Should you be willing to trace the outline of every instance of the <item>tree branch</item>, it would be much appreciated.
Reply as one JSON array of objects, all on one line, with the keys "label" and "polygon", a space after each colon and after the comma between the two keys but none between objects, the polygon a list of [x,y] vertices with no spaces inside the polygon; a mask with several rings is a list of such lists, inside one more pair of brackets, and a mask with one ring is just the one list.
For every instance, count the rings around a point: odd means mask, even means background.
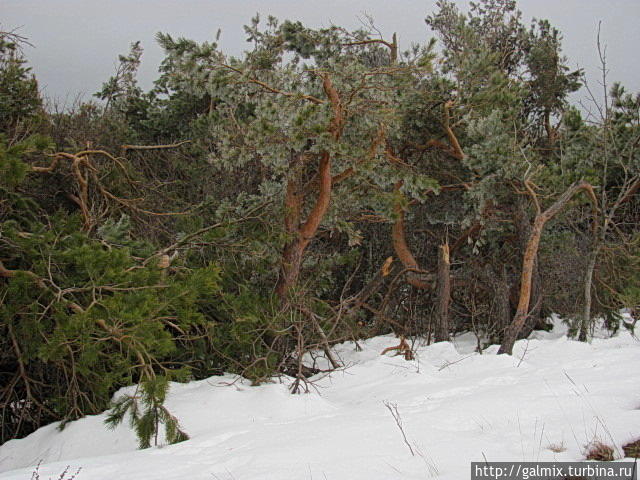
[{"label": "tree branch", "polygon": [[[406,240],[404,219],[405,221],[404,212],[398,200],[394,207],[394,212],[397,218],[392,227],[392,242],[396,254],[405,268],[408,269],[407,276],[407,282],[419,289],[427,289],[431,288],[431,283],[425,282],[416,276],[414,271],[419,270],[419,266],[408,245]],[[396,184],[395,188],[396,194],[400,194],[400,188],[402,185],[402,180]]]},{"label": "tree branch", "polygon": [[251,83],[257,85],[261,87],[268,92],[277,94],[282,95],[288,97],[298,97],[305,100],[315,104],[321,104],[325,103],[325,101],[314,96],[284,91],[273,87],[262,81],[250,77],[246,77],[246,73],[239,69],[226,64],[219,65],[224,68],[228,69],[245,77],[247,83]]},{"label": "tree branch", "polygon": [[306,241],[310,240],[314,236],[321,221],[329,207],[332,187],[331,164],[329,152],[324,152],[320,158],[319,173],[319,183],[320,187],[316,202],[306,221],[300,229],[300,235]]},{"label": "tree branch", "polygon": [[188,143],[191,143],[191,140],[185,140],[180,142],[171,144],[159,145],[122,145],[121,147],[123,151],[132,150],[148,150],[169,149],[176,148]]}]

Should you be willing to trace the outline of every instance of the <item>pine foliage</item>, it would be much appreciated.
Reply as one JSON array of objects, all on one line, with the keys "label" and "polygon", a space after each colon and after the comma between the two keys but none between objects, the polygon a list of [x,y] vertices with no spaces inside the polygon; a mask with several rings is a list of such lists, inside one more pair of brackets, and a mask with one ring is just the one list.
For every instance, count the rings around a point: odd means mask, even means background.
[{"label": "pine foliage", "polygon": [[170,413],[164,404],[169,387],[169,383],[167,377],[156,377],[146,381],[139,385],[138,390],[135,395],[123,395],[114,401],[105,422],[109,428],[114,429],[124,421],[127,416],[129,425],[136,433],[139,441],[139,448],[143,449],[158,445],[160,428],[164,427],[164,438],[167,444],[175,444],[189,439],[188,434],[182,430],[176,417]]},{"label": "pine foliage", "polygon": [[[621,309],[640,312],[638,276],[640,205],[640,99],[613,82],[589,119],[569,100],[585,80],[562,52],[562,34],[545,19],[525,24],[514,0],[478,0],[464,13],[453,0],[440,0],[425,19],[430,31],[422,44],[402,45],[402,31],[386,39],[371,21],[355,31],[336,26],[315,29],[297,21],[255,17],[244,27],[248,49],[239,56],[228,55],[217,37],[203,43],[158,32],[157,41],[165,53],[154,87],[145,92],[136,78],[144,50],[138,41],[117,61],[116,71],[92,100],[56,112],[44,109],[38,85],[23,55],[25,38],[0,31],[0,415],[3,419],[0,442],[24,436],[47,423],[68,421],[109,409],[108,425],[130,424],[143,448],[189,438],[165,404],[170,381],[186,381],[232,372],[257,383],[288,374],[293,391],[304,391],[308,377],[325,369],[316,356],[326,356],[333,369],[341,366],[330,350],[334,344],[389,332],[433,340],[436,326],[440,337],[473,330],[480,348],[504,340],[519,311],[525,254],[531,256],[530,299],[518,337],[545,326],[545,317],[553,311],[566,317],[577,337],[585,341],[596,317],[603,315],[612,331],[619,327]],[[527,248],[543,213],[574,186],[587,183],[591,194],[570,197],[548,222],[533,253]],[[449,283],[436,278],[444,246],[450,255]],[[135,393],[112,399],[117,390],[138,384]]]}]

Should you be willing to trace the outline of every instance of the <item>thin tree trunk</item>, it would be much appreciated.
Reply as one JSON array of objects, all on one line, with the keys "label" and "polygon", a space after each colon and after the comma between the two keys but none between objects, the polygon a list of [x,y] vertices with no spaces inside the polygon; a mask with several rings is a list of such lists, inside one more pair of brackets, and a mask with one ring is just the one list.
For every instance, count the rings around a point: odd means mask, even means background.
[{"label": "thin tree trunk", "polygon": [[544,217],[540,215],[536,217],[524,254],[521,277],[519,300],[515,316],[512,322],[506,330],[501,347],[497,354],[512,354],[512,350],[519,333],[527,319],[531,293],[532,280],[535,261],[543,228],[546,221]]},{"label": "thin tree trunk", "polygon": [[590,253],[585,275],[584,286],[584,301],[583,312],[580,324],[579,335],[578,339],[583,342],[587,341],[589,327],[591,319],[592,293],[593,275],[595,268],[599,251],[599,244],[593,247]]},{"label": "thin tree trunk", "polygon": [[528,322],[525,322],[524,331],[521,331],[520,336],[528,336],[541,322],[541,315],[543,296],[543,291],[540,270],[539,256],[537,252],[534,261],[532,279],[532,287],[530,303],[530,310],[527,318]]},{"label": "thin tree trunk", "polygon": [[449,310],[451,291],[450,266],[449,245],[446,243],[439,247],[437,284],[438,284],[437,296],[438,300],[438,311],[437,322],[435,332],[435,342],[449,341]]},{"label": "thin tree trunk", "polygon": [[[538,254],[536,253],[534,260],[531,281],[531,287],[530,304],[535,305],[529,312],[529,314],[518,336],[526,336],[534,329],[536,324],[539,319],[539,315],[541,304],[541,285]],[[531,234],[532,226],[528,217],[526,200],[519,203],[518,213],[516,222],[518,242],[523,256],[526,249]]]},{"label": "thin tree trunk", "polygon": [[[589,325],[591,321],[592,293],[593,276],[600,251],[605,242],[609,226],[613,221],[615,213],[620,206],[628,201],[637,193],[640,188],[640,177],[637,176],[630,179],[625,183],[625,187],[621,190],[617,199],[608,212],[604,217],[603,222],[598,231],[598,226],[595,227],[596,232],[594,244],[590,253],[585,275],[584,284],[584,300],[583,310],[578,337],[579,341],[587,341]],[[603,213],[606,207],[606,198],[603,191],[602,204],[601,208]]]},{"label": "thin tree trunk", "polygon": [[527,181],[525,185],[531,196],[536,207],[536,215],[526,247],[523,259],[518,306],[513,321],[506,331],[498,354],[511,354],[516,340],[528,316],[532,288],[532,284],[535,262],[544,226],[546,222],[555,216],[571,199],[577,193],[582,190],[586,190],[593,202],[597,201],[591,185],[584,181],[573,183],[546,211],[541,211],[537,196]]},{"label": "thin tree trunk", "polygon": [[511,321],[511,315],[510,292],[511,287],[509,281],[506,266],[502,265],[500,277],[497,287],[496,295],[498,324],[498,333],[501,339]]}]

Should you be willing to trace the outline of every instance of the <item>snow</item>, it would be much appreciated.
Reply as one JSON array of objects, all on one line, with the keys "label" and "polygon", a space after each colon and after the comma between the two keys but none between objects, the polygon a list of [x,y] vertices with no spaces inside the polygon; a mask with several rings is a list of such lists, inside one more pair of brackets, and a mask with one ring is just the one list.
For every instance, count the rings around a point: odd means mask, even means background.
[{"label": "snow", "polygon": [[[104,414],[82,418],[59,431],[56,424],[44,427],[24,439],[10,441],[0,447],[0,480],[28,480],[38,462],[40,479],[56,478],[69,465],[71,474],[81,467],[77,480],[128,478],[139,480],[202,479],[214,480],[313,479],[329,480],[452,479],[468,478],[471,461],[575,461],[584,459],[585,446],[597,439],[613,446],[621,458],[623,444],[640,437],[640,342],[625,329],[612,338],[597,338],[588,344],[568,339],[562,323],[556,318],[553,332],[536,332],[527,340],[517,342],[513,356],[496,356],[497,346],[490,347],[481,354],[475,353],[476,336],[466,334],[453,341],[418,347],[415,361],[379,352],[398,342],[390,335],[363,341],[359,352],[351,342],[335,347],[346,368],[317,379],[309,394],[291,395],[286,388],[291,380],[254,387],[229,374],[187,384],[172,384],[167,406],[192,439],[179,444],[138,450],[135,436],[125,424],[110,432],[103,426]],[[409,447],[391,414],[394,405],[398,411]]]}]

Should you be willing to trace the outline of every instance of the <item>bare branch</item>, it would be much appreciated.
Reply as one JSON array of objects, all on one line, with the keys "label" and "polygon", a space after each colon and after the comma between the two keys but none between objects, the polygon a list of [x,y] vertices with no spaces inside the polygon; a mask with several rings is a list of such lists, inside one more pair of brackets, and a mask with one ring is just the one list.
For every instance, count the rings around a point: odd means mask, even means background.
[{"label": "bare branch", "polygon": [[122,150],[126,152],[128,150],[149,150],[170,149],[177,148],[185,144],[191,143],[191,140],[185,140],[180,142],[171,144],[159,145],[122,145]]}]

